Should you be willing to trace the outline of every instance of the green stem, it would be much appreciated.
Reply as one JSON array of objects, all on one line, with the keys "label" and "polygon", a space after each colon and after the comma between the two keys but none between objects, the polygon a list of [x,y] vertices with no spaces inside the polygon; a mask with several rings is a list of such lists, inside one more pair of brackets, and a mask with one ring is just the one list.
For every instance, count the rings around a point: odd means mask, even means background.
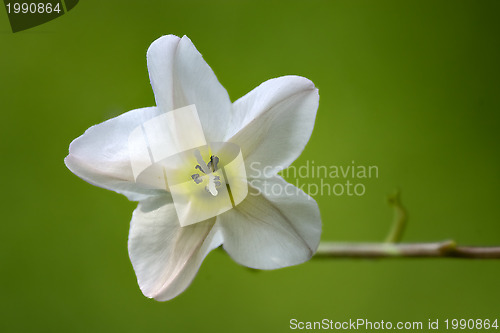
[{"label": "green stem", "polygon": [[392,228],[390,232],[385,241],[387,243],[399,243],[401,240],[405,230],[408,220],[408,214],[406,210],[403,206],[400,199],[400,191],[397,191],[395,194],[388,197],[388,203],[394,207],[394,220]]},{"label": "green stem", "polygon": [[387,243],[347,243],[321,242],[314,258],[405,258],[409,257],[414,258],[452,258],[485,259],[500,259],[500,246],[489,247],[467,246],[459,246],[453,241],[441,241],[443,242],[421,243],[401,243],[397,244]]}]

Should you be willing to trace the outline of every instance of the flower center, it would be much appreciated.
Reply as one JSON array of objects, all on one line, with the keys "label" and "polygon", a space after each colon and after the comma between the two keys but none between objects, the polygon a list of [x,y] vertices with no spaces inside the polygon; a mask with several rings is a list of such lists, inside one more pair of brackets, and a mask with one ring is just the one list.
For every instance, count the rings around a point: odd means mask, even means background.
[{"label": "flower center", "polygon": [[[201,172],[209,177],[208,181],[208,185],[205,186],[205,190],[213,196],[217,196],[218,193],[217,188],[221,186],[220,177],[213,174],[214,172],[218,170],[219,157],[215,155],[211,155],[209,163],[205,163],[201,155],[199,150],[196,149],[194,152],[195,157],[198,163],[194,168],[197,169]],[[191,174],[191,177],[196,184],[202,183],[203,181],[199,173]]]}]

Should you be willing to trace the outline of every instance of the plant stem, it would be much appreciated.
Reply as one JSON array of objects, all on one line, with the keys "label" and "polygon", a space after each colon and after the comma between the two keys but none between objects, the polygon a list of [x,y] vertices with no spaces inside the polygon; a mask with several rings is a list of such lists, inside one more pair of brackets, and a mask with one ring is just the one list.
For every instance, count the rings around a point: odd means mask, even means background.
[{"label": "plant stem", "polygon": [[408,214],[406,210],[403,206],[400,199],[400,191],[398,190],[395,194],[388,197],[388,203],[394,207],[394,220],[392,228],[389,234],[386,239],[386,243],[399,243],[403,236],[408,220]]},{"label": "plant stem", "polygon": [[500,259],[500,246],[489,247],[469,246],[459,246],[453,241],[441,241],[443,242],[420,243],[347,243],[321,242],[317,251],[314,257],[317,258],[407,258],[456,258],[479,259]]}]

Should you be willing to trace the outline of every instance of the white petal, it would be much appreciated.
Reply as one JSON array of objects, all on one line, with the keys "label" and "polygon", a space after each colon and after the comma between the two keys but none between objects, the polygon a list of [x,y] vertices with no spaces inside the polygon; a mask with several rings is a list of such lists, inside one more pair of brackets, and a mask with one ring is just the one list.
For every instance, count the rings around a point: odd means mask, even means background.
[{"label": "white petal", "polygon": [[214,73],[194,46],[189,38],[185,36],[181,39],[176,36],[169,35],[161,37],[152,43],[147,53],[148,67],[151,83],[154,91],[157,104],[165,112],[192,104],[196,105],[206,138],[208,142],[219,142],[223,140],[230,120],[231,103],[227,92],[217,79]]},{"label": "white petal", "polygon": [[147,63],[151,84],[154,92],[157,105],[159,107],[166,111],[170,111],[179,107],[174,105],[174,91],[175,87],[174,74],[174,67],[177,48],[180,41],[179,37],[171,35],[158,38],[151,44],[147,52]]},{"label": "white petal", "polygon": [[235,208],[219,216],[220,226],[224,241],[223,247],[235,261],[243,265],[258,269],[273,269],[298,264],[310,259],[318,247],[321,231],[321,221],[318,207],[315,201],[301,190],[286,182],[281,177],[277,176],[266,180],[254,180],[249,189],[249,193],[246,199]]},{"label": "white petal", "polygon": [[[314,125],[319,99],[318,92],[313,83],[306,78],[295,76],[285,76],[266,81],[233,104],[232,132],[228,134],[225,140],[238,144],[241,148],[247,169],[254,169],[249,166],[254,162],[259,164],[255,166],[260,170],[266,170],[266,176],[274,175],[278,171],[287,167],[301,154],[311,135]],[[250,173],[249,178],[255,178],[260,176]]]},{"label": "white petal", "polygon": [[161,192],[134,181],[129,154],[129,136],[133,129],[159,114],[160,110],[154,106],[130,111],[117,117],[91,127],[81,136],[75,139],[70,145],[69,154],[65,159],[66,166],[74,173],[91,184],[115,191],[125,195],[131,200],[140,200]]},{"label": "white petal", "polygon": [[193,279],[206,255],[221,244],[222,240],[214,227],[215,218],[185,227],[180,227],[175,210],[174,205],[170,203],[164,204],[160,198],[141,202],[135,211],[132,218],[128,245],[130,258],[137,276],[139,285],[145,296],[161,301],[165,301],[171,299],[179,294],[187,288]]}]

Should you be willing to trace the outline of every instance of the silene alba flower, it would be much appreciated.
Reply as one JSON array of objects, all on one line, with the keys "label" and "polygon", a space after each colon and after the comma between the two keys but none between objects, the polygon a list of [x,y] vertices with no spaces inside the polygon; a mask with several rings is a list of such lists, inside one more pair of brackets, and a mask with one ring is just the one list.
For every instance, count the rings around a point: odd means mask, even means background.
[{"label": "silene alba flower", "polygon": [[92,127],[71,143],[65,164],[75,174],[91,184],[118,192],[139,203],[132,216],[128,244],[129,255],[141,289],[145,296],[161,301],[172,299],[188,287],[208,253],[221,245],[237,263],[256,269],[274,269],[301,263],[309,260],[318,247],[321,231],[320,213],[316,202],[302,191],[285,181],[277,172],[287,167],[301,154],[313,130],[319,98],[318,91],[310,80],[297,76],[285,76],[266,81],[232,104],[227,93],[188,37],[162,36],[152,43],[147,52],[148,70],[157,106],[133,110]]}]

